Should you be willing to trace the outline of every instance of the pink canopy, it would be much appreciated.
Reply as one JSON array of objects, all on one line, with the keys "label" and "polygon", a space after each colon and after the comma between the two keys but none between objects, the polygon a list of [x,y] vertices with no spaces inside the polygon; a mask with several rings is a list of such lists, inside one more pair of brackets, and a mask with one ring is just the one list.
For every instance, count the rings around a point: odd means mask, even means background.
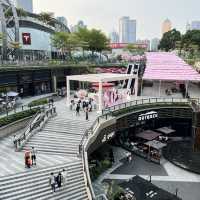
[{"label": "pink canopy", "polygon": [[146,53],[146,56],[147,60],[145,72],[143,78],[145,80],[155,80],[176,81],[195,81],[200,82],[200,74],[194,69],[189,65],[187,64],[180,58],[173,53],[155,52],[157,53],[152,52],[154,53]]}]

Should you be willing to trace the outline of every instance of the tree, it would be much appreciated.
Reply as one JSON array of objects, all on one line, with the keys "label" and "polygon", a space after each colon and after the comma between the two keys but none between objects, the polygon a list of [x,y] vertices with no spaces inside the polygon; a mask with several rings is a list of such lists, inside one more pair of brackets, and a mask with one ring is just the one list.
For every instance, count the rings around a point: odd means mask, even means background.
[{"label": "tree", "polygon": [[109,40],[104,33],[103,33],[99,30],[94,29],[90,30],[89,30],[86,28],[79,28],[78,32],[76,34],[81,40],[87,44],[84,48],[84,50],[88,50],[92,51],[92,54],[94,54],[94,52],[98,52],[100,53],[104,50],[110,49],[109,48]]},{"label": "tree", "polygon": [[72,56],[72,51],[78,48],[81,48],[83,44],[79,37],[74,33],[60,32],[56,32],[51,38],[53,46],[57,48],[58,49],[60,49],[63,54],[67,52],[71,60],[72,58],[73,60]]},{"label": "tree", "polygon": [[48,25],[55,26],[55,19],[53,17],[53,13],[49,12],[41,12],[38,17],[38,19],[42,21],[43,22]]},{"label": "tree", "polygon": [[145,49],[137,45],[132,44],[128,44],[125,49],[126,50],[133,54],[144,54],[145,50]]},{"label": "tree", "polygon": [[176,42],[181,41],[181,33],[175,29],[172,30],[164,34],[161,40],[159,45],[159,49],[167,51],[174,50],[176,47]]}]

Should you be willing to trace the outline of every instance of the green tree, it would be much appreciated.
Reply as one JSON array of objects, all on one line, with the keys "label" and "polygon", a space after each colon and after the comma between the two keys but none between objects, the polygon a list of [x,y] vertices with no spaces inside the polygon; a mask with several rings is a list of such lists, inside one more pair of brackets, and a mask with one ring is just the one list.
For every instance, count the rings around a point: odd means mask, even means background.
[{"label": "green tree", "polygon": [[159,49],[167,51],[174,50],[176,47],[176,42],[181,41],[181,33],[175,29],[172,30],[164,34],[161,40],[159,45]]},{"label": "green tree", "polygon": [[53,17],[53,13],[49,12],[42,12],[38,15],[38,19],[46,24],[53,26],[55,26],[55,19]]},{"label": "green tree", "polygon": [[100,31],[102,30],[97,30],[95,29],[89,30],[85,28],[80,28],[76,34],[81,40],[83,43],[84,41],[86,45],[82,48],[84,48],[84,50],[88,50],[92,51],[92,55],[95,53],[93,52],[97,52],[101,53],[104,50],[108,50],[109,48],[109,40],[103,32]]},{"label": "green tree", "polygon": [[145,50],[145,49],[137,45],[132,44],[128,44],[125,49],[127,51],[128,51],[133,54],[144,54]]},{"label": "green tree", "polygon": [[57,48],[58,49],[60,49],[63,54],[66,53],[69,55],[70,59],[73,59],[72,55],[72,51],[78,48],[82,48],[83,43],[82,42],[78,36],[74,33],[60,32],[56,32],[51,38],[53,46]]}]

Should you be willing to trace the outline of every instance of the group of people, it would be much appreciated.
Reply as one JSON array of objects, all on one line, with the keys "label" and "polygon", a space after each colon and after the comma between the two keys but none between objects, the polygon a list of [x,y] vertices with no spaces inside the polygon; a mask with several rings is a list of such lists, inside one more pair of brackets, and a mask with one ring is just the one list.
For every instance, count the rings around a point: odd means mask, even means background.
[{"label": "group of people", "polygon": [[52,192],[56,192],[56,185],[59,190],[65,183],[66,185],[67,179],[67,172],[64,168],[63,171],[58,173],[56,177],[53,172],[50,174],[49,181],[50,187],[51,185]]},{"label": "group of people", "polygon": [[36,151],[34,147],[33,146],[31,150],[26,150],[25,153],[25,158],[24,156],[25,162],[25,167],[27,168],[31,168],[31,166],[36,165]]},{"label": "group of people", "polygon": [[79,116],[80,115],[80,111],[83,110],[85,112],[86,120],[89,120],[89,112],[92,112],[93,109],[95,109],[95,106],[92,99],[87,100],[89,101],[84,100],[80,100],[80,98],[77,103],[77,105],[74,100],[71,100],[70,105],[70,110],[74,110],[75,107],[76,116]]}]

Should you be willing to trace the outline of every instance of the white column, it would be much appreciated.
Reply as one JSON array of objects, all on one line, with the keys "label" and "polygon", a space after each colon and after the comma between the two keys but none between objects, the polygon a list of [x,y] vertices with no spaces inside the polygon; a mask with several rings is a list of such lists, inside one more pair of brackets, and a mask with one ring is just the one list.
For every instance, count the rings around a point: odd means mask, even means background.
[{"label": "white column", "polygon": [[57,78],[54,74],[53,79],[53,92],[56,93],[57,91]]},{"label": "white column", "polygon": [[70,104],[70,81],[69,77],[66,77],[67,91],[67,106],[71,105]]},{"label": "white column", "polygon": [[103,108],[102,103],[103,105],[102,100],[103,92],[102,87],[102,83],[100,80],[99,85],[99,112],[101,112]]},{"label": "white column", "polygon": [[138,92],[138,78],[139,77],[135,78],[134,91],[135,89],[135,98],[137,98]]},{"label": "white column", "polygon": [[161,85],[162,81],[160,79],[159,84],[159,98],[161,95]]},{"label": "white column", "polygon": [[186,84],[186,90],[185,99],[187,96],[189,84],[189,81],[187,81]]},{"label": "white column", "polygon": [[141,95],[139,96],[143,96],[143,80],[142,78],[141,85]]}]

